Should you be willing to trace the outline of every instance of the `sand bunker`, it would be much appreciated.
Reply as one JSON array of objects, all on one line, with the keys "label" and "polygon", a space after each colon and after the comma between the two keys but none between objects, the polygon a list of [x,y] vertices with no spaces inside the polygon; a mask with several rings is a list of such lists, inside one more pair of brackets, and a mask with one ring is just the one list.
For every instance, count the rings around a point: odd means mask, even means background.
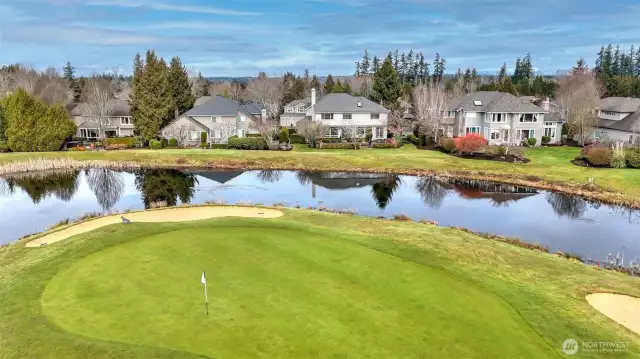
[{"label": "sand bunker", "polygon": [[43,236],[27,243],[25,247],[37,247],[54,243],[61,241],[72,236],[88,232],[101,227],[122,222],[121,215],[133,222],[177,222],[192,221],[220,217],[239,217],[262,218],[275,218],[284,215],[281,211],[271,209],[252,207],[242,207],[222,206],[220,207],[182,207],[148,211],[134,212],[109,216],[83,222]]},{"label": "sand bunker", "polygon": [[591,305],[602,313],[620,324],[637,333],[640,334],[640,298],[623,295],[606,293],[597,293],[586,296],[586,299]]}]

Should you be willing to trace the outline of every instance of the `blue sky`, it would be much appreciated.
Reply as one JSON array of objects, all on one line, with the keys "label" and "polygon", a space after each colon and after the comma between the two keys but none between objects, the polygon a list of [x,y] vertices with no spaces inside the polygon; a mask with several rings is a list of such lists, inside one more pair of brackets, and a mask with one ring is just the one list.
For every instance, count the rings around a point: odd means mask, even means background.
[{"label": "blue sky", "polygon": [[236,76],[255,75],[259,70],[275,76],[289,70],[300,74],[306,67],[316,74],[352,74],[355,61],[359,60],[365,48],[382,57],[391,49],[422,51],[430,61],[437,51],[447,60],[447,72],[453,72],[458,68],[474,67],[483,72],[496,72],[504,61],[512,68],[516,57],[532,52],[534,66],[542,73],[570,68],[581,55],[592,65],[601,44],[617,43],[626,48],[636,41],[640,46],[640,3],[636,0],[405,0],[388,1],[374,0],[45,0],[0,0],[0,64],[22,62],[41,68],[51,65],[61,68],[68,59],[76,66],[79,73],[103,72],[116,67],[129,74],[134,54],[153,48],[166,57],[178,55],[190,69],[202,71],[206,76]]}]

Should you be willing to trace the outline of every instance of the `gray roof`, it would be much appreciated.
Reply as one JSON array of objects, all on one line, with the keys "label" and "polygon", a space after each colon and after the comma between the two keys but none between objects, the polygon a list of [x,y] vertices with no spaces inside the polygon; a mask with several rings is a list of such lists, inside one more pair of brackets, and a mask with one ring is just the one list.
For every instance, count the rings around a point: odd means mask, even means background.
[{"label": "gray roof", "polygon": [[630,115],[619,121],[599,119],[598,123],[598,127],[603,128],[616,130],[630,132],[640,132],[640,110]]},{"label": "gray roof", "polygon": [[210,96],[203,96],[197,99],[196,100],[194,104],[194,107],[199,106],[212,99],[214,97]]},{"label": "gray roof", "polygon": [[[494,91],[477,91],[458,98],[448,100],[448,108],[456,111],[461,109],[468,112],[492,112],[515,113],[545,113],[548,112],[528,101],[517,97],[509,93]],[[480,101],[481,105],[475,105],[474,101]]]},{"label": "gray roof", "polygon": [[609,97],[607,98],[600,99],[599,108],[600,110],[605,111],[617,112],[626,113],[632,113],[640,110],[640,98],[618,97]]},{"label": "gray roof", "polygon": [[261,110],[254,104],[250,103],[242,104],[237,101],[225,98],[221,96],[217,96],[214,98],[210,99],[186,112],[185,115],[190,116],[237,116],[238,111],[244,112],[246,114],[259,114]]},{"label": "gray roof", "polygon": [[[314,113],[337,113],[341,112],[352,113],[388,113],[389,111],[382,106],[364,97],[358,97],[343,93],[332,93],[324,96],[318,101],[314,107]],[[357,106],[360,101],[361,107]]]},{"label": "gray roof", "polygon": [[262,108],[259,104],[251,102],[245,102],[247,103],[243,103],[239,106],[243,109],[243,112],[251,114],[261,114]]},{"label": "gray roof", "polygon": [[284,106],[287,107],[293,107],[298,105],[299,104],[305,104],[305,107],[307,107],[311,106],[311,97],[306,97],[303,99],[299,99],[292,101]]}]

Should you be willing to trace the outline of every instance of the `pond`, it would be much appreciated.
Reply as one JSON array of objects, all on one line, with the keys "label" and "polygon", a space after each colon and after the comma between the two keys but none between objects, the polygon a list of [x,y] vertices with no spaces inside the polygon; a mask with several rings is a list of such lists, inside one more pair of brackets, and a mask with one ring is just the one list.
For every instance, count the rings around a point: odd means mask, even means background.
[{"label": "pond", "polygon": [[433,220],[444,226],[460,226],[476,231],[516,237],[528,242],[545,244],[552,250],[578,254],[584,259],[605,259],[610,253],[624,255],[627,261],[636,259],[640,254],[640,212],[628,209],[604,205],[574,196],[514,186],[474,181],[444,180],[431,177],[398,176],[382,174],[288,171],[224,171],[153,169],[119,172],[103,169],[39,173],[0,179],[0,244],[11,242],[22,236],[44,230],[67,218],[76,218],[91,212],[121,211],[187,203],[195,204],[218,200],[228,203],[281,204],[288,206],[322,206],[334,209],[355,211],[358,215],[391,217],[397,214],[404,214],[416,220]]}]

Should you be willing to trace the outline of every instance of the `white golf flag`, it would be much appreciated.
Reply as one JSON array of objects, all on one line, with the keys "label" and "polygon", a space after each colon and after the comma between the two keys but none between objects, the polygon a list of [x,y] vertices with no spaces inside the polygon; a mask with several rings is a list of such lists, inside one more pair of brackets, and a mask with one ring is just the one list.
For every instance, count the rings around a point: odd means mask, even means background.
[{"label": "white golf flag", "polygon": [[202,273],[201,282],[202,284],[206,284],[206,281],[205,272]]}]

